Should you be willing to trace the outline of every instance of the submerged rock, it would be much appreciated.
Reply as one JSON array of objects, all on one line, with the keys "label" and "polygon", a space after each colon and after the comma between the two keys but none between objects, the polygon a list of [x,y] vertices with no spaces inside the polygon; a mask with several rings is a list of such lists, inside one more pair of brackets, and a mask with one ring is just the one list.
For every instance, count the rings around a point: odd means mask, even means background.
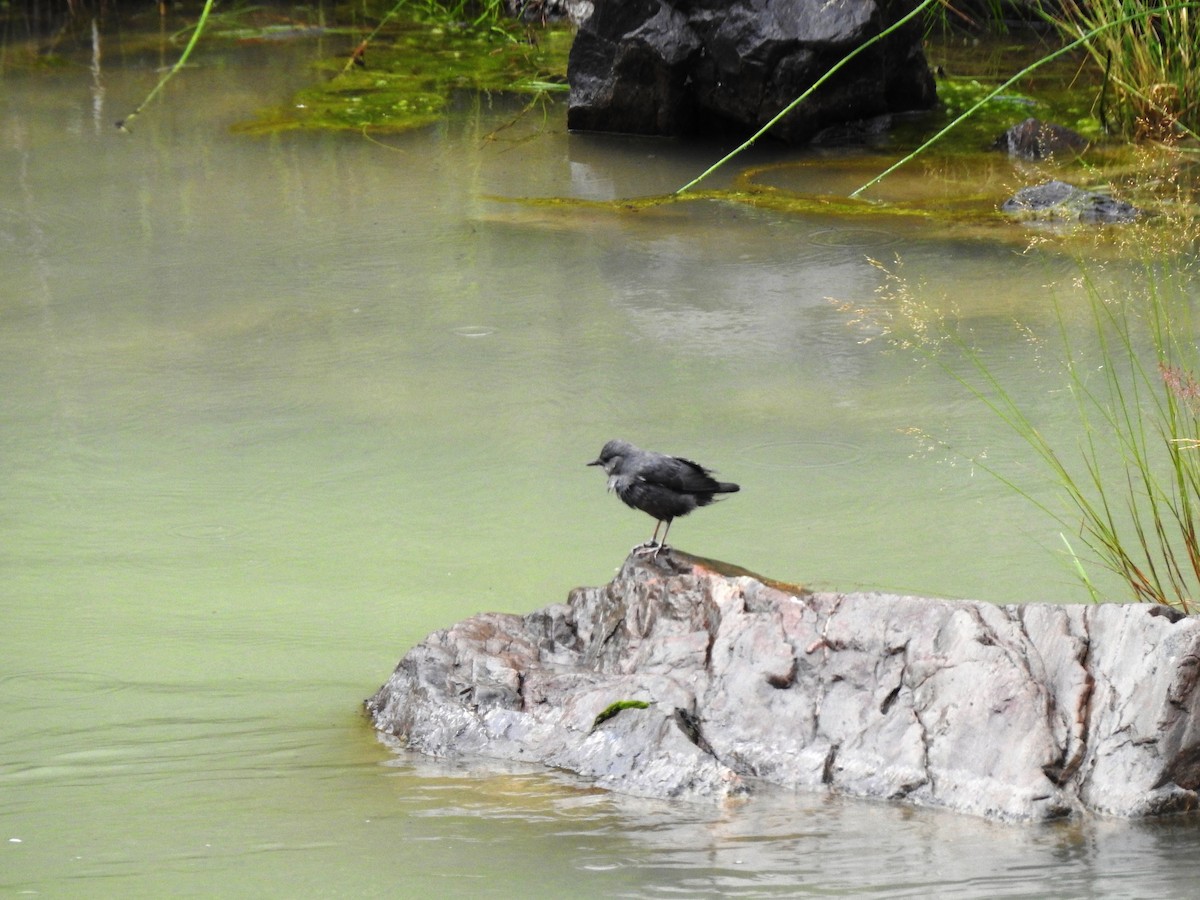
[{"label": "submerged rock", "polygon": [[[664,135],[709,134],[749,134],[764,125],[853,50],[900,19],[914,7],[910,0],[843,0],[835,4],[813,0],[594,0],[594,10],[581,24],[567,64],[570,87],[568,126],[574,130]],[[932,107],[936,101],[934,82],[923,53],[921,21],[915,19],[858,55],[771,130],[771,135],[794,143],[806,142],[828,125],[876,118],[885,114]]]},{"label": "submerged rock", "polygon": [[1082,189],[1061,181],[1055,180],[1020,189],[1000,206],[1003,212],[1024,221],[1057,223],[1076,222],[1087,224],[1112,224],[1132,222],[1143,215],[1143,211],[1129,203],[1115,199],[1105,194]]},{"label": "submerged rock", "polygon": [[811,593],[744,574],[724,574],[716,564],[673,551],[654,561],[631,555],[608,586],[572,590],[568,601],[524,616],[484,613],[429,636],[404,657],[387,683],[365,704],[376,728],[410,749],[442,757],[466,753],[543,764],[576,772],[609,789],[652,797],[725,796],[752,791],[757,781],[917,803],[1004,820],[1042,820],[1084,812],[1133,817],[1194,809],[1200,775],[1200,620],[1148,605],[1003,605],[870,593]]},{"label": "submerged rock", "polygon": [[1049,123],[1030,117],[1010,128],[996,139],[992,149],[1003,150],[1011,157],[1028,160],[1041,160],[1056,157],[1076,157],[1087,148],[1088,142],[1083,136],[1070,129],[1053,123]]}]

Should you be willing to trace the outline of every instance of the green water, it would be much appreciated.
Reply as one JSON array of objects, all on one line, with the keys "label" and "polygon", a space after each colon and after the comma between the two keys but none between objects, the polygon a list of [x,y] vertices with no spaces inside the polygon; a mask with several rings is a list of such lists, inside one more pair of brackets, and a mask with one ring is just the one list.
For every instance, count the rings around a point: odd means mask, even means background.
[{"label": "green water", "polygon": [[866,259],[903,257],[906,275],[955,300],[1000,369],[1051,415],[1061,406],[1009,325],[1012,315],[1045,316],[1046,284],[1071,265],[996,242],[928,240],[906,228],[795,217],[712,203],[623,212],[527,208],[495,197],[564,196],[598,199],[671,191],[727,148],[565,134],[562,105],[511,123],[522,102],[462,95],[446,124],[405,136],[231,136],[226,127],[287,98],[325,47],[202,52],[125,136],[112,128],[154,85],[158,61],[110,50],[96,70],[84,55],[57,72],[8,72],[0,84],[0,894],[60,896],[651,896],[744,895],[1166,896],[1195,881],[1193,823],[1005,829],[953,816],[817,796],[776,795],[732,807],[649,802],[602,794],[562,774],[397,755],[379,744],[358,711],[407,648],[430,632],[481,610],[529,611],[608,578],[653,523],[605,494],[602,476],[584,465],[610,436],[696,457],[742,485],[742,493],[674,525],[675,544],[782,579],[844,589],[867,587],[996,600],[1080,600],[1052,521],[952,453],[924,450],[904,429],[954,436],[963,451],[1019,460],[1017,444],[939,375],[869,342],[828,297],[879,307],[881,275]]}]

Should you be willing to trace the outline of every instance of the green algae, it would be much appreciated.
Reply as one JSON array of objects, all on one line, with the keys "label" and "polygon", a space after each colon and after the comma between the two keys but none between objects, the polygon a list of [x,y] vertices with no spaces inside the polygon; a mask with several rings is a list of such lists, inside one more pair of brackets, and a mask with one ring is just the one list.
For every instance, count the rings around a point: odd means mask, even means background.
[{"label": "green algae", "polygon": [[628,709],[645,709],[649,707],[650,703],[646,701],[634,700],[621,700],[613,703],[597,715],[593,724],[593,728],[597,727],[604,722],[612,718],[622,711]]},{"label": "green algae", "polygon": [[317,66],[326,79],[299,91],[286,107],[263,111],[256,119],[233,126],[238,133],[263,134],[298,129],[400,132],[431,125],[443,118],[455,90],[533,93],[562,88],[565,84],[566,62],[572,38],[571,30],[559,27],[531,30],[514,25],[509,27],[435,24],[410,18],[394,24],[355,54],[355,64],[348,65],[349,55],[324,61]]},{"label": "green algae", "polygon": [[[1113,229],[1069,221],[1049,229],[1038,223],[1022,222],[1000,211],[999,204],[1021,186],[1052,177],[1064,168],[1042,164],[1023,173],[1016,171],[1004,153],[978,151],[974,155],[930,156],[886,181],[883,196],[869,200],[839,192],[840,187],[854,184],[886,163],[886,157],[856,157],[841,159],[813,156],[746,168],[733,177],[727,187],[690,192],[603,200],[562,197],[525,198],[483,195],[482,219],[515,227],[560,231],[593,229],[608,220],[667,221],[688,205],[713,204],[752,209],[777,215],[818,219],[836,228],[875,229],[891,235],[900,226],[911,239],[977,241],[1024,251],[1032,240],[1063,253],[1107,259],[1125,258],[1138,247],[1113,238]],[[1148,152],[1138,161],[1118,157],[1071,165],[1067,179],[1096,186],[1152,212],[1180,206],[1179,217],[1195,206],[1189,197],[1185,203],[1172,195],[1169,160]]]}]

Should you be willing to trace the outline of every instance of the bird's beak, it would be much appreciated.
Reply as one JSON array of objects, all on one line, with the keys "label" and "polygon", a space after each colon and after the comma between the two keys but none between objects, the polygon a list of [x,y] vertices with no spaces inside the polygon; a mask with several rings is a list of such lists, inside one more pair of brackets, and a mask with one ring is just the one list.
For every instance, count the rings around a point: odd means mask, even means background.
[{"label": "bird's beak", "polygon": [[601,459],[597,459],[590,462],[586,463],[587,466],[595,466],[603,464]]}]

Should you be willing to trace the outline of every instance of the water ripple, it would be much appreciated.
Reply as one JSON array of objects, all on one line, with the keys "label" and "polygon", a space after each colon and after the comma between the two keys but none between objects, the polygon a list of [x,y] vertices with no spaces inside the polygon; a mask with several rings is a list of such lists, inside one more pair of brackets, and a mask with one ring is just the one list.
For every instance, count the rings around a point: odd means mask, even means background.
[{"label": "water ripple", "polygon": [[776,469],[805,468],[823,468],[850,465],[861,461],[864,449],[854,444],[838,441],[810,440],[796,440],[763,443],[746,448],[742,452],[741,461],[753,466]]},{"label": "water ripple", "polygon": [[860,248],[883,246],[893,244],[899,240],[899,236],[890,232],[880,229],[860,228],[838,228],[821,230],[808,234],[809,242],[822,246]]},{"label": "water ripple", "polygon": [[493,327],[484,325],[466,325],[452,329],[452,333],[461,337],[470,338],[478,338],[487,337],[496,333],[497,329]]}]

